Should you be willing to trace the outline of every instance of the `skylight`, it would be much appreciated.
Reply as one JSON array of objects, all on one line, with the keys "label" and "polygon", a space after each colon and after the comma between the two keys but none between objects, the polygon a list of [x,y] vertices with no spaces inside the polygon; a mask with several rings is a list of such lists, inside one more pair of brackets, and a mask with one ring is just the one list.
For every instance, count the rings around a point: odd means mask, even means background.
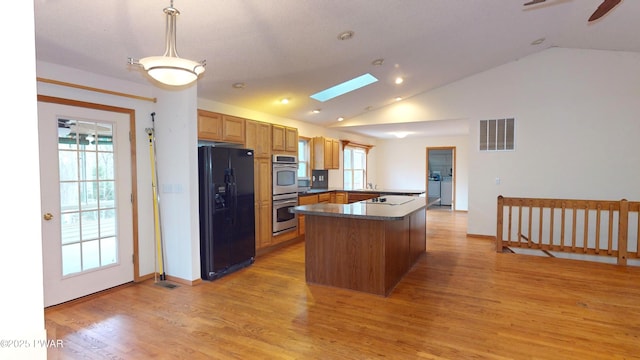
[{"label": "skylight", "polygon": [[312,98],[321,102],[324,102],[344,94],[358,89],[378,81],[379,80],[372,75],[368,73],[365,74],[347,81],[324,90],[314,94],[310,96]]}]

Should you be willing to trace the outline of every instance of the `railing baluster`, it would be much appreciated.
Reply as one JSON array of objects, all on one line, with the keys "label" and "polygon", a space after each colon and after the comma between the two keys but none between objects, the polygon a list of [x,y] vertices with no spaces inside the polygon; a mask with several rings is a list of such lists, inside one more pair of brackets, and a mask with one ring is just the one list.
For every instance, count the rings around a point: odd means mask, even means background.
[{"label": "railing baluster", "polygon": [[532,241],[531,243],[532,235],[532,212],[533,210],[532,203],[533,202],[529,201],[528,221],[528,247],[531,248],[532,246]]},{"label": "railing baluster", "polygon": [[566,206],[566,202],[562,200],[561,220],[561,250],[564,251],[565,241],[565,232],[566,220],[565,216]]},{"label": "railing baluster", "polygon": [[519,247],[522,241],[522,216],[523,206],[523,202],[522,200],[518,203],[520,203],[519,208],[518,230],[518,245]]},{"label": "railing baluster", "polygon": [[[640,259],[640,201],[629,202],[625,199],[618,201],[555,199],[513,198],[504,198],[500,196],[498,200],[499,204],[497,240],[499,250],[506,246],[525,246],[537,249],[568,252],[576,252],[592,256],[606,256],[617,257],[618,264],[626,266],[629,255],[633,260]],[[579,221],[583,222],[582,246],[578,246],[577,226]],[[539,226],[536,239],[532,237],[534,210],[539,218],[536,225]],[[560,235],[556,243],[556,207],[561,211],[559,229]],[[608,221],[607,235],[607,241],[601,244],[604,228],[601,221]],[[548,244],[544,242],[543,236],[547,233],[544,229],[546,221],[545,215],[549,216],[548,223]],[[508,226],[504,225],[505,207],[508,207]],[[614,227],[615,216],[618,212],[617,232]],[[635,251],[629,252],[629,242],[636,247]],[[503,239],[504,233],[508,229],[508,240]],[[630,224],[629,213],[636,217]],[[603,211],[608,211],[608,218],[603,218]],[[515,222],[515,207],[517,207],[517,226]],[[591,229],[589,222],[595,220],[595,223]],[[581,221],[579,211],[584,211]],[[513,238],[516,232],[518,237],[517,241]],[[571,241],[567,234],[571,230]],[[590,239],[594,239],[594,244],[589,243]],[[524,219],[526,210],[528,219]],[[595,219],[592,219],[592,210],[594,213]],[[529,226],[525,232],[523,226]],[[544,209],[549,208],[548,215]],[[635,227],[635,232],[630,231]]]},{"label": "railing baluster", "polygon": [[551,250],[553,248],[554,240],[553,242],[554,218],[554,204],[552,201],[550,207],[550,211],[549,238],[549,244]]},{"label": "railing baluster", "polygon": [[513,207],[510,203],[508,210],[508,244],[511,245],[512,237],[512,215]]},{"label": "railing baluster", "polygon": [[585,254],[587,252],[588,244],[588,225],[589,207],[588,202],[585,206],[584,226],[583,243],[583,250]]},{"label": "railing baluster", "polygon": [[503,223],[504,203],[504,199],[502,195],[498,196],[497,209],[497,220],[496,243],[496,252],[502,252],[503,244]]},{"label": "railing baluster", "polygon": [[600,247],[600,233],[601,217],[601,213],[602,205],[598,203],[596,207],[596,230],[595,237],[596,241],[595,246],[595,253],[599,255]]},{"label": "railing baluster", "polygon": [[577,206],[573,206],[573,211],[572,237],[572,245],[571,249],[575,252],[576,246],[576,241],[577,221]]},{"label": "railing baluster", "polygon": [[[608,241],[608,246],[607,253],[612,256],[613,250],[613,230],[614,208],[613,204],[609,204],[609,212]],[[618,248],[620,244],[618,242]]]},{"label": "railing baluster", "polygon": [[[618,257],[617,261],[618,265],[625,265],[627,264],[628,228],[628,217],[629,203],[625,198],[620,201],[619,219],[619,223],[618,250]],[[640,233],[640,228],[638,228],[638,232]],[[640,219],[640,212],[639,217]]]},{"label": "railing baluster", "polygon": [[539,210],[539,225],[538,242],[538,246],[541,247],[543,243],[543,210],[544,208],[542,203],[540,202],[538,202]]}]

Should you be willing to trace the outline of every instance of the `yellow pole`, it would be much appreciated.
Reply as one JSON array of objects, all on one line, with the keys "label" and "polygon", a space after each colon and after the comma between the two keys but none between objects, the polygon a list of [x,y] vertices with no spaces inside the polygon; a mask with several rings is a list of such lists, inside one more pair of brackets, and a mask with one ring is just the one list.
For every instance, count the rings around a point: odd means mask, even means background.
[{"label": "yellow pole", "polygon": [[159,210],[157,180],[157,175],[155,167],[155,155],[153,139],[154,134],[152,129],[146,129],[149,137],[150,158],[152,179],[153,200],[154,222],[154,229],[156,245],[156,253],[158,264],[158,271],[161,277],[161,280],[164,280],[162,245]]}]

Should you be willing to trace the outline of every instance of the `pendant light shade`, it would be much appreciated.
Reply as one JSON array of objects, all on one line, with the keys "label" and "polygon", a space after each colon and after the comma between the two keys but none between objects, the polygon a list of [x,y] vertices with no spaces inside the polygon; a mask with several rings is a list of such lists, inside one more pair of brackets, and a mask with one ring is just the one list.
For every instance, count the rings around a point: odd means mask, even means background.
[{"label": "pendant light shade", "polygon": [[173,8],[173,1],[171,1],[171,6],[164,9],[166,16],[166,29],[165,33],[166,49],[164,55],[147,57],[137,60],[129,57],[129,64],[140,65],[154,79],[162,83],[173,86],[183,86],[197,80],[198,76],[204,72],[206,63],[205,60],[198,62],[178,57],[176,46],[176,18],[180,13],[177,9]]}]

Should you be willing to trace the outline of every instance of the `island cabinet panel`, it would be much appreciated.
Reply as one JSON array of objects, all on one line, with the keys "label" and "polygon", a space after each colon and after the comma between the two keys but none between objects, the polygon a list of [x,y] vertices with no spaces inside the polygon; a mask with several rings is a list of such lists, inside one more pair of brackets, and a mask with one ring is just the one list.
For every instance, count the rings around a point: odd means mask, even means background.
[{"label": "island cabinet panel", "polygon": [[426,253],[426,209],[422,209],[411,214],[410,219],[410,245],[411,263],[415,263],[422,255]]},{"label": "island cabinet panel", "polygon": [[[384,269],[384,235],[385,225],[382,221],[316,216],[306,216],[307,236],[305,240],[305,253],[306,281],[313,284],[327,285],[382,295],[386,295]],[[309,234],[316,234],[311,238]]]},{"label": "island cabinet panel", "polygon": [[382,220],[365,220],[350,218],[306,215],[305,219],[307,231],[305,249],[306,281],[313,284],[320,284],[370,293],[383,296],[387,296],[411,267],[413,265],[410,240],[410,216],[396,221]]}]

